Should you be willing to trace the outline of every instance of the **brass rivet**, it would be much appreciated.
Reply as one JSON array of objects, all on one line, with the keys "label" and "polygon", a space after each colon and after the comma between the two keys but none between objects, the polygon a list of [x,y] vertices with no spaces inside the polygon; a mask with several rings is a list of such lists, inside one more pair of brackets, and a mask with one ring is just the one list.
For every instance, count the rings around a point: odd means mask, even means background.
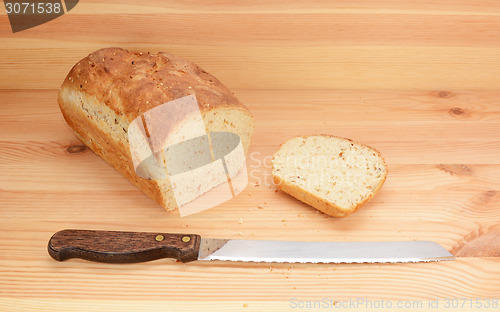
[{"label": "brass rivet", "polygon": [[182,239],[183,242],[188,242],[192,239],[188,236],[183,236]]},{"label": "brass rivet", "polygon": [[164,236],[162,235],[157,235],[155,238],[156,241],[160,241],[159,242],[164,240]]}]

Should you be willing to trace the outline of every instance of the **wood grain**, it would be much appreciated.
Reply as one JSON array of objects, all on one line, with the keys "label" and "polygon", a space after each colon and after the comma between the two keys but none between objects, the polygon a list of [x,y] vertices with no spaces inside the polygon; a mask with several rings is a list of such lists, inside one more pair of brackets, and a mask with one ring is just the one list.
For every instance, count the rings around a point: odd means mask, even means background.
[{"label": "wood grain", "polygon": [[[139,44],[124,42],[110,43],[101,38],[98,45],[78,44],[73,48],[67,43],[67,39],[36,40],[51,48],[40,48],[39,53],[31,56],[26,50],[0,48],[0,63],[4,74],[0,81],[0,89],[43,89],[58,88],[71,66],[92,51],[99,48],[118,45],[128,49],[156,51],[166,50],[192,60],[227,84],[229,88],[262,89],[311,89],[315,90],[330,89],[381,90],[455,90],[463,88],[479,90],[496,90],[496,80],[500,73],[500,61],[495,57],[500,53],[500,49],[489,47],[478,47],[400,46],[394,47],[375,44],[363,46],[316,46],[314,42],[305,47],[297,46],[292,42],[284,42],[286,53],[281,47],[259,45],[248,47],[237,47],[234,42],[228,42],[229,47],[211,46],[204,46],[203,50],[190,48],[189,44],[163,45],[152,43]],[[16,44],[22,46],[31,40],[22,39]],[[23,60],[21,65],[12,65],[17,58]],[[59,47],[58,52],[54,53],[54,46]],[[440,74],[432,75],[435,70]]]},{"label": "wood grain", "polygon": [[[500,294],[500,108],[498,104],[500,79],[500,2],[491,0],[468,1],[348,0],[281,1],[163,1],[92,0],[81,2],[68,14],[35,28],[12,34],[2,3],[0,7],[0,254],[0,311],[135,311],[143,309],[163,311],[285,311],[292,310],[291,299],[308,300],[328,298],[338,302],[358,298],[422,301],[423,307],[409,307],[401,311],[431,311],[427,300],[438,298],[495,298]],[[56,103],[57,90],[73,64],[97,48],[119,46],[129,49],[172,52],[194,61],[227,84],[255,115],[256,126],[248,161],[249,186],[234,199],[202,213],[183,218],[163,210],[78,141],[64,121]],[[151,232],[198,233],[205,237],[329,241],[431,240],[440,243],[458,257],[454,262],[402,264],[344,264],[332,265],[207,262],[177,263],[172,260],[158,260],[140,264],[117,265],[93,263],[75,259],[59,263],[50,258],[45,248],[52,234],[65,228]],[[271,182],[270,160],[280,143],[295,135],[326,133],[350,138],[381,150],[389,166],[389,177],[379,194],[360,211],[345,219],[333,219],[278,191]],[[491,307],[476,311],[497,311]]]}]

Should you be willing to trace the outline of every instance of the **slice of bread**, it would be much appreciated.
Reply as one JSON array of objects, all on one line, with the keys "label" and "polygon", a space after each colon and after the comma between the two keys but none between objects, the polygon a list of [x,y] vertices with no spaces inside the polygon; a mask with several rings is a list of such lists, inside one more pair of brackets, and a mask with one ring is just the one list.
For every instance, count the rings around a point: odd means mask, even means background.
[{"label": "slice of bread", "polygon": [[295,137],[282,144],[272,159],[272,169],[273,180],[279,189],[329,215],[336,217],[345,217],[356,211],[376,194],[383,184],[387,176],[388,171],[384,160],[379,152],[371,147],[356,143],[349,139],[326,135]]}]

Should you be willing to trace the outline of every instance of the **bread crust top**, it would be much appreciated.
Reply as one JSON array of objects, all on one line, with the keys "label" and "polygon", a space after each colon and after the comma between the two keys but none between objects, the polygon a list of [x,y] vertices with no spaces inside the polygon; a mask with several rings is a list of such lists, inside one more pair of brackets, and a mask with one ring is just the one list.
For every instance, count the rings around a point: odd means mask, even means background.
[{"label": "bread crust top", "polygon": [[164,103],[190,95],[195,94],[201,112],[221,107],[231,107],[248,111],[246,107],[237,99],[231,91],[216,78],[195,64],[174,55],[164,52],[160,52],[156,54],[129,51],[121,48],[104,48],[90,54],[75,65],[70,71],[62,85],[61,89],[69,87],[95,97],[117,114],[125,117],[130,122],[145,112]]}]

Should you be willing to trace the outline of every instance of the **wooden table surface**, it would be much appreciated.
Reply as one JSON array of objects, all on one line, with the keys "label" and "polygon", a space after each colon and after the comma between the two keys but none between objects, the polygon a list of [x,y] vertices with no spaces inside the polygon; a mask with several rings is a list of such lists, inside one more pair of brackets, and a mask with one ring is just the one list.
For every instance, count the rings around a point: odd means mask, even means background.
[{"label": "wooden table surface", "polygon": [[[12,34],[3,3],[0,13],[0,311],[19,311],[39,309],[46,311],[271,311],[312,311],[300,308],[316,300],[343,302],[367,300],[406,304],[400,311],[436,311],[428,299],[437,300],[441,309],[458,297],[459,308],[469,311],[481,302],[480,311],[499,311],[500,281],[500,2],[495,0],[381,1],[355,0],[327,1],[268,0],[264,1],[162,1],[90,0],[81,2],[66,15],[32,29]],[[92,51],[109,45],[144,51],[168,51],[194,61],[228,85],[253,113],[256,121],[249,159],[250,180],[247,189],[233,200],[205,212],[182,218],[161,208],[80,143],[63,119],[56,102],[57,90],[72,65]],[[74,259],[60,263],[49,258],[45,244],[54,232],[66,228],[197,233],[209,237],[328,241],[433,240],[457,255],[457,261],[407,264],[280,264],[221,262],[198,262],[183,264],[164,259],[142,264],[118,265],[92,263]],[[331,218],[274,189],[270,177],[270,158],[280,143],[293,136],[320,133],[344,136],[377,148],[385,157],[391,173],[379,194],[360,211],[345,219]],[[345,310],[368,310],[370,305],[344,306]],[[322,305],[314,311],[333,309]]]}]

